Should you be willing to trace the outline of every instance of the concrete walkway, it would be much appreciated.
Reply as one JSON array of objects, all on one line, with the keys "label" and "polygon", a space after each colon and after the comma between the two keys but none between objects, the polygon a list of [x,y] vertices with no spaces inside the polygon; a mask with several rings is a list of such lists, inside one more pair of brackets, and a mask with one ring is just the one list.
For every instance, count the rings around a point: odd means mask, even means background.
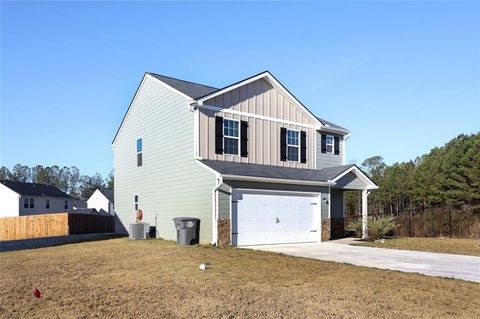
[{"label": "concrete walkway", "polygon": [[394,270],[413,273],[418,273],[430,276],[447,277],[480,283],[480,257],[448,254],[411,251],[381,248],[363,247],[349,245],[345,241],[336,243],[335,242],[315,243],[254,246],[242,247],[250,249],[281,253],[288,255],[349,264],[384,269]]},{"label": "concrete walkway", "polygon": [[90,234],[83,234],[64,236],[47,237],[39,238],[18,240],[4,241],[0,241],[0,252],[10,251],[39,248],[53,246],[83,242],[88,241],[92,241],[109,239],[118,237],[118,235],[113,234],[95,233]]}]

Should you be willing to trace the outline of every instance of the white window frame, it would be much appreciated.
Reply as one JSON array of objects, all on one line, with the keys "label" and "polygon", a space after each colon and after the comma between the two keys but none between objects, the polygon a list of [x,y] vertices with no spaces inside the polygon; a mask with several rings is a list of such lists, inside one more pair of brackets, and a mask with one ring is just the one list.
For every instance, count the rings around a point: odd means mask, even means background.
[{"label": "white window frame", "polygon": [[[224,118],[223,120],[223,124],[222,128],[223,132],[223,137],[222,141],[223,153],[225,155],[240,156],[240,150],[241,146],[240,143],[241,129],[240,124],[240,120],[227,118]],[[237,150],[238,150],[237,154],[225,153],[225,138],[236,139],[238,140],[238,144]],[[225,135],[225,121],[233,121],[238,123],[238,137],[227,135]]]},{"label": "white window frame", "polygon": [[[142,167],[143,165],[143,137],[138,137],[136,140],[135,149],[136,147],[136,160],[135,158],[136,163],[136,167]],[[138,154],[142,154],[142,161],[141,165],[138,165]],[[138,141],[141,140],[142,145],[140,153],[138,150]]]},{"label": "white window frame", "polygon": [[[287,161],[290,162],[299,163],[301,155],[300,156],[301,141],[300,130],[292,129],[288,129],[287,127],[286,142],[286,151]],[[298,133],[298,145],[290,144],[288,142],[288,133],[289,131],[293,131]],[[293,160],[289,159],[288,148],[291,147],[296,147],[298,150],[298,160]]]},{"label": "white window frame", "polygon": [[[335,137],[332,135],[326,135],[326,145],[325,147],[326,153],[330,154],[334,154],[335,152]],[[331,145],[332,147],[330,153],[328,150],[328,146]],[[331,144],[328,143],[329,138],[333,139],[332,140]]]}]

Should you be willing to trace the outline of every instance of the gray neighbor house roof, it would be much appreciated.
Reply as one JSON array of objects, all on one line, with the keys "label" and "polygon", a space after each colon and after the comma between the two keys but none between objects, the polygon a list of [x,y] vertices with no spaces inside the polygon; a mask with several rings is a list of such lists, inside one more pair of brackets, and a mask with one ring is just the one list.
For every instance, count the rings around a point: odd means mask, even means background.
[{"label": "gray neighbor house roof", "polygon": [[114,192],[113,190],[105,189],[99,189],[99,190],[110,202],[114,202]]},{"label": "gray neighbor house roof", "polygon": [[[197,99],[223,89],[217,88],[197,83],[182,80],[170,77],[149,72],[146,73],[150,75],[179,91],[194,99]],[[315,116],[321,123],[328,127],[341,130],[348,131],[348,130],[340,126],[328,121]],[[258,74],[264,73],[269,71],[265,71]],[[244,81],[242,80],[236,83]],[[223,88],[231,86],[231,85],[228,86]]]},{"label": "gray neighbor house roof", "polygon": [[244,163],[209,160],[202,160],[201,162],[220,174],[225,175],[245,176],[267,178],[281,179],[296,180],[309,182],[325,182],[330,181],[348,169],[356,165],[352,164],[325,168],[320,170],[314,169],[302,169],[274,166]]},{"label": "gray neighbor house roof", "polygon": [[62,198],[72,198],[64,192],[52,185],[50,185],[35,183],[20,182],[16,181],[0,180],[0,183],[4,185],[15,192],[23,196],[49,197]]}]

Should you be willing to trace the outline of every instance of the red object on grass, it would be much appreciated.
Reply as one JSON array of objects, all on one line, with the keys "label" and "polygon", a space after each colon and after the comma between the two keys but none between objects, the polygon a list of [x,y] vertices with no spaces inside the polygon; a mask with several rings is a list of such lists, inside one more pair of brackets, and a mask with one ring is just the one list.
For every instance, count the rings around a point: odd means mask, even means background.
[{"label": "red object on grass", "polygon": [[37,288],[35,288],[34,292],[34,296],[37,298],[41,298],[41,293],[39,289]]}]

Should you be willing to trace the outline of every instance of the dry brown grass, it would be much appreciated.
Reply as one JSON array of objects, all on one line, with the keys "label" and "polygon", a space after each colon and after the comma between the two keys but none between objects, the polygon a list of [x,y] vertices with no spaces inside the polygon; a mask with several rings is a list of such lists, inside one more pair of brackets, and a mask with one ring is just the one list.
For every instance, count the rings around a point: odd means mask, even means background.
[{"label": "dry brown grass", "polygon": [[[7,318],[86,318],[97,317],[120,318],[265,318],[430,318],[434,317],[467,318],[480,318],[480,285],[463,281],[374,269],[292,257],[272,253],[228,248],[222,249],[205,246],[179,247],[170,242],[160,240],[148,241],[131,241],[124,238],[24,251],[0,253],[0,316]],[[33,297],[33,287],[38,287],[44,294],[40,300]],[[211,263],[211,269],[202,271],[197,268],[201,262]]]},{"label": "dry brown grass", "polygon": [[376,241],[377,242],[369,242],[355,243],[354,245],[373,247],[398,249],[405,250],[421,251],[430,252],[447,253],[467,255],[480,256],[480,240],[470,239],[444,238],[427,238],[399,237],[401,238],[386,239],[384,243]]}]

